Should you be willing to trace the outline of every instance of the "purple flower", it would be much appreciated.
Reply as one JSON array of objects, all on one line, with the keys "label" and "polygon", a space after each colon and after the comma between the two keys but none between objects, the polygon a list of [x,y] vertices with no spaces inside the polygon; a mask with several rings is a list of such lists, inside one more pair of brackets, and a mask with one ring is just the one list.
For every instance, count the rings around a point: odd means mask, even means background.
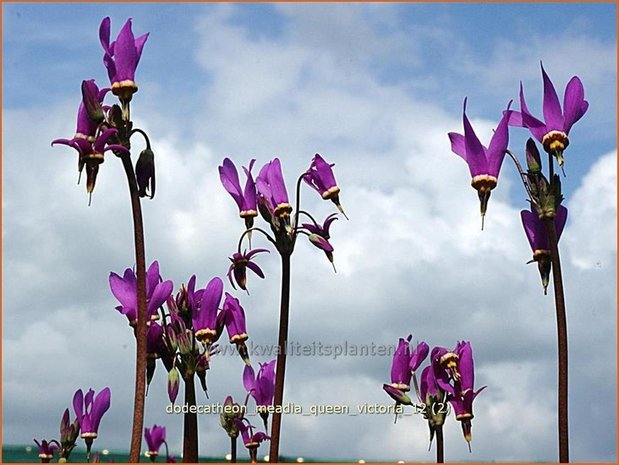
[{"label": "purple flower", "polygon": [[219,168],[220,178],[223,186],[230,194],[238,205],[240,217],[245,219],[247,230],[253,226],[253,218],[258,215],[257,208],[257,199],[256,186],[251,171],[255,162],[255,158],[250,161],[249,168],[243,167],[247,180],[243,191],[241,188],[237,170],[234,164],[229,158],[225,158],[222,165]]},{"label": "purple flower", "polygon": [[286,217],[292,212],[292,207],[289,202],[286,188],[283,177],[280,160],[276,158],[263,166],[256,180],[256,187],[262,201],[268,209],[271,214],[282,219]]},{"label": "purple flower", "polygon": [[219,333],[218,327],[217,314],[223,291],[223,282],[219,277],[213,277],[207,285],[202,294],[199,311],[192,315],[195,338],[206,344],[213,343]]},{"label": "purple flower", "polygon": [[257,450],[262,442],[266,440],[270,440],[270,438],[265,432],[258,432],[254,433],[254,428],[245,417],[241,420],[237,419],[233,420],[235,424],[241,432],[242,439],[245,446],[249,451],[250,459],[254,464],[257,460]]},{"label": "purple flower", "polygon": [[322,225],[316,224],[304,223],[300,226],[310,233],[308,237],[312,244],[324,251],[329,261],[333,264],[333,255],[334,247],[329,243],[330,235],[330,225],[337,219],[337,214],[333,213],[327,217]]},{"label": "purple flower", "polygon": [[391,386],[404,392],[409,391],[410,389],[410,382],[412,374],[410,368],[410,361],[411,357],[410,348],[410,342],[413,335],[409,335],[406,339],[402,338],[399,339],[399,343],[393,357],[391,372]]},{"label": "purple flower", "polygon": [[81,437],[87,439],[93,439],[97,437],[98,433],[99,424],[104,413],[109,409],[111,401],[111,392],[109,387],[105,387],[95,398],[95,391],[91,389],[84,395],[81,389],[75,392],[73,400],[73,405],[81,431]]},{"label": "purple flower", "polygon": [[268,430],[267,423],[269,414],[268,409],[273,403],[275,388],[275,371],[276,361],[275,359],[267,363],[259,363],[260,367],[257,376],[250,364],[245,366],[243,374],[243,384],[248,393],[253,397],[256,403],[258,412],[264,421],[265,429]]},{"label": "purple flower", "polygon": [[164,426],[157,426],[156,424],[151,428],[144,428],[144,437],[147,444],[147,453],[152,462],[157,457],[161,446],[165,441],[166,437],[166,430]]},{"label": "purple flower", "polygon": [[108,72],[109,79],[112,85],[112,92],[123,100],[129,101],[133,93],[137,92],[138,88],[135,82],[135,72],[141,56],[143,48],[149,34],[145,34],[135,39],[131,27],[132,26],[131,19],[128,19],[118,35],[116,41],[110,43],[110,30],[111,22],[109,17],[105,17],[100,26],[99,33],[100,41],[104,50],[104,55],[103,60]]},{"label": "purple flower", "polygon": [[411,372],[415,372],[428,355],[429,351],[429,345],[421,340],[411,354],[409,366]]},{"label": "purple flower", "polygon": [[387,394],[399,404],[412,405],[412,400],[405,392],[400,389],[388,384],[383,384],[383,388]]},{"label": "purple flower", "polygon": [[466,341],[458,342],[454,352],[458,355],[458,363],[459,378],[454,383],[454,393],[447,397],[452,406],[457,420],[461,422],[462,427],[465,440],[470,443],[471,439],[471,421],[474,417],[473,412],[473,402],[477,395],[488,386],[484,386],[475,392],[474,387],[474,364],[472,350],[470,342]]},{"label": "purple flower", "polygon": [[244,311],[238,299],[226,292],[222,311],[219,317],[219,321],[225,325],[229,336],[229,342],[236,344],[239,354],[246,364],[249,365],[249,354],[245,342],[248,338],[245,315]]},{"label": "purple flower", "polygon": [[422,370],[420,384],[420,399],[422,403],[431,404],[433,401],[433,399],[437,399],[441,396],[441,392],[437,383],[434,373],[433,367],[429,365]]},{"label": "purple flower", "polygon": [[326,200],[332,200],[342,214],[345,215],[339,200],[339,195],[340,189],[337,185],[333,172],[332,167],[335,164],[329,164],[322,158],[320,154],[315,154],[310,166],[303,178],[304,181],[313,188]]},{"label": "purple flower", "polygon": [[[127,316],[130,325],[135,326],[137,322],[137,279],[133,270],[127,267],[122,278],[114,272],[110,272],[109,282],[111,291],[122,305],[115,307],[119,312]],[[157,319],[156,311],[168,298],[171,294],[173,289],[173,284],[171,280],[162,281],[159,272],[159,264],[155,260],[150,266],[147,272],[146,281],[147,311],[147,320]]]},{"label": "purple flower", "polygon": [[544,122],[531,115],[526,105],[522,83],[520,85],[520,100],[521,112],[512,112],[509,121],[509,125],[527,127],[535,138],[543,145],[546,152],[552,154],[557,158],[559,165],[563,165],[563,152],[569,144],[568,134],[573,124],[579,120],[587,111],[589,104],[584,98],[584,87],[578,76],[573,76],[567,85],[564,94],[563,109],[561,105],[555,88],[540,62],[544,86],[543,108]]},{"label": "purple flower", "polygon": [[[547,232],[543,221],[539,219],[538,214],[534,211],[522,210],[521,217],[524,229],[534,255],[532,259],[529,263],[537,262],[539,271],[544,289],[546,295],[551,267],[551,255]],[[554,218],[557,239],[559,239],[566,223],[568,210],[563,206],[560,205]]]},{"label": "purple flower", "polygon": [[[244,253],[235,252],[232,257],[228,258],[232,261],[227,273],[228,278],[233,288],[236,289],[234,282],[235,281],[241,289],[247,291],[246,287],[247,267],[260,277],[264,279],[264,274],[259,266],[251,260],[254,255],[264,252],[269,252],[269,249],[257,248]],[[233,282],[232,275],[234,275],[234,280]]]},{"label": "purple flower", "polygon": [[118,132],[116,128],[111,128],[104,131],[97,136],[94,142],[90,142],[85,138],[78,137],[73,139],[56,139],[52,141],[51,145],[58,144],[67,145],[77,150],[79,156],[78,163],[78,169],[80,173],[85,165],[87,172],[87,191],[90,195],[94,189],[100,164],[104,162],[104,152],[111,150],[119,151],[128,154],[129,150],[124,146],[117,144],[108,144],[108,140],[112,137],[116,136]]},{"label": "purple flower", "polygon": [[275,385],[275,371],[276,361],[275,359],[267,363],[259,363],[260,368],[256,376],[252,365],[245,366],[243,376],[243,384],[248,393],[253,397],[257,405],[262,406],[270,406],[273,401]]},{"label": "purple flower", "polygon": [[511,102],[509,104],[495,131],[487,148],[482,145],[474,131],[466,114],[466,106],[467,100],[465,97],[463,115],[464,135],[452,132],[448,133],[451,143],[452,151],[463,158],[468,165],[472,178],[471,186],[477,190],[480,201],[480,209],[482,217],[482,230],[483,222],[491,192],[496,186],[500,170],[508,144],[509,137],[508,130],[508,121],[512,112],[509,109]]},{"label": "purple flower", "polygon": [[53,440],[48,442],[47,440],[42,440],[39,444],[39,441],[35,439],[32,440],[37,444],[39,455],[38,453],[38,457],[42,463],[49,463],[54,456],[54,452],[59,449],[59,445],[57,441]]}]

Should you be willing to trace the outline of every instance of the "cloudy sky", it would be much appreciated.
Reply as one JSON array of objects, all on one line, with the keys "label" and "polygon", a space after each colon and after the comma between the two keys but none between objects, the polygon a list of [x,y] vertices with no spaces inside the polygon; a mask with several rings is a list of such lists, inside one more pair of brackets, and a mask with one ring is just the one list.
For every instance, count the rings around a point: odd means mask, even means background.
[{"label": "cloudy sky", "polygon": [[[97,33],[101,18],[111,16],[113,36],[130,16],[136,35],[150,32],[136,78],[140,88],[132,104],[133,121],[150,135],[157,161],[157,196],[143,203],[148,261],[159,260],[163,277],[179,286],[195,273],[202,287],[213,275],[223,276],[243,227],[234,203],[220,185],[217,167],[227,155],[241,165],[256,157],[258,165],[280,156],[289,189],[317,151],[334,164],[344,206],[351,221],[340,220],[331,228],[337,274],[320,251],[301,239],[293,257],[290,340],[308,344],[393,344],[409,334],[432,345],[452,347],[459,340],[470,340],[475,352],[477,386],[489,385],[476,401],[471,454],[452,416],[445,429],[447,461],[556,461],[556,334],[552,292],[544,296],[519,217],[526,196],[507,160],[490,203],[484,232],[480,231],[478,203],[466,164],[451,152],[446,132],[462,130],[462,100],[468,95],[468,113],[482,140],[487,142],[504,108],[523,82],[531,111],[541,115],[541,60],[560,93],[573,74],[582,78],[590,109],[570,134],[563,184],[570,215],[561,241],[570,339],[570,412],[571,456],[574,461],[616,461],[616,6],[612,4],[60,4],[3,4],[3,436],[5,444],[28,444],[32,438],[56,438],[60,417],[77,388],[112,388],[112,407],[101,423],[96,448],[129,448],[134,362],[133,337],[107,285],[108,275],[134,265],[130,210],[122,165],[112,156],[102,165],[90,208],[83,183],[77,186],[76,155],[68,146],[49,147],[52,138],[73,137],[81,80],[95,78],[100,85],[108,83]],[[409,415],[394,423],[391,415],[289,415],[283,419],[282,455],[327,459],[432,461],[425,422]],[[391,357],[347,357],[292,356],[288,362],[285,399],[307,409],[314,404],[391,404],[380,386],[389,380]],[[246,310],[251,340],[258,344],[276,343],[280,271],[276,253],[258,257],[267,279],[249,279],[250,295],[239,295]],[[173,452],[180,453],[182,417],[166,414],[165,371],[159,368],[147,399],[146,424],[165,424]],[[243,396],[241,359],[227,356],[213,360],[209,378],[210,403]],[[224,457],[228,442],[216,416],[199,417],[200,454]],[[302,191],[303,208],[322,218],[335,209],[306,188]],[[510,131],[510,148],[522,156],[526,130]]]}]

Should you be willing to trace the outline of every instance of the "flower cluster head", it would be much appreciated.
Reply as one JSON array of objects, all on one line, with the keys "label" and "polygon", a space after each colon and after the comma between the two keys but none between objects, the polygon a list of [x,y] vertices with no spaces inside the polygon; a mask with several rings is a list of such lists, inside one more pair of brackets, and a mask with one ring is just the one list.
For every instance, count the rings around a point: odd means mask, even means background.
[{"label": "flower cluster head", "polygon": [[[137,280],[135,272],[131,269],[127,268],[122,277],[113,272],[110,273],[109,282],[112,293],[117,298],[121,305],[116,307],[119,312],[127,317],[130,325],[135,327],[137,323]],[[159,264],[155,260],[150,266],[147,272],[146,281],[147,311],[147,321],[158,318],[157,313],[158,308],[163,305],[171,294],[173,289],[173,284],[171,280],[163,281],[159,273]]]},{"label": "flower cluster head", "polygon": [[[531,211],[527,210],[521,211],[521,217],[526,236],[533,252],[533,259],[527,263],[537,262],[544,290],[544,294],[546,294],[551,268],[551,254],[547,231],[543,221],[539,217],[538,213],[533,208]],[[558,209],[554,219],[556,235],[559,240],[567,220],[568,209],[561,205]]]},{"label": "flower cluster head", "polygon": [[244,253],[236,252],[230,258],[231,264],[227,273],[228,278],[233,288],[236,289],[235,282],[243,290],[248,292],[246,287],[247,277],[247,270],[248,268],[261,278],[264,279],[264,274],[259,266],[251,260],[257,253],[269,252],[269,249],[257,248]]},{"label": "flower cluster head", "polygon": [[38,457],[42,463],[49,463],[54,457],[54,453],[60,448],[58,442],[55,440],[48,441],[43,439],[40,443],[37,439],[32,439],[36,444],[38,448]]},{"label": "flower cluster head", "polygon": [[150,428],[144,428],[144,437],[147,444],[147,449],[146,454],[153,463],[159,454],[159,450],[161,446],[165,443],[166,439],[166,428],[163,426],[159,426],[155,424]]},{"label": "flower cluster head", "polygon": [[563,152],[569,144],[569,132],[574,123],[581,119],[588,109],[589,104],[584,98],[584,87],[578,76],[573,76],[568,83],[564,93],[563,108],[554,86],[540,62],[544,87],[543,104],[544,121],[535,117],[529,112],[525,100],[522,82],[520,84],[520,112],[512,112],[509,118],[509,124],[513,126],[519,126],[528,128],[533,136],[542,144],[546,152],[556,157],[560,166],[564,164]]},{"label": "flower cluster head", "polygon": [[243,384],[249,395],[255,399],[257,409],[265,424],[265,429],[267,429],[268,411],[267,407],[272,406],[275,389],[275,369],[276,361],[275,359],[267,363],[261,363],[257,375],[251,365],[245,366],[243,374]]},{"label": "flower cluster head", "polygon": [[87,444],[97,437],[99,425],[102,417],[109,408],[111,401],[111,392],[109,387],[105,387],[95,398],[95,392],[92,388],[84,395],[81,389],[76,390],[73,399],[73,405],[81,431],[81,437],[86,439]]},{"label": "flower cluster head", "polygon": [[482,218],[482,230],[483,222],[491,192],[496,186],[500,170],[507,149],[509,137],[508,130],[508,121],[512,112],[510,109],[511,101],[508,106],[493,134],[487,149],[479,140],[466,114],[467,99],[465,97],[463,115],[464,135],[453,132],[448,134],[453,152],[463,158],[468,165],[472,177],[471,186],[477,190],[480,201],[480,210]]},{"label": "flower cluster head", "polygon": [[309,168],[303,177],[304,181],[313,188],[326,200],[331,200],[337,207],[340,212],[346,217],[339,200],[340,189],[337,185],[332,168],[335,164],[330,164],[325,161],[320,154],[315,154],[313,159]]},{"label": "flower cluster head", "polygon": [[128,19],[119,33],[116,40],[110,43],[110,34],[111,22],[109,17],[105,17],[100,26],[99,33],[100,41],[104,50],[103,62],[107,69],[113,94],[118,96],[121,100],[130,101],[133,94],[139,89],[135,81],[135,72],[139,62],[142,52],[144,46],[149,34],[147,33],[141,36],[136,39],[132,31],[132,26],[131,19]]}]

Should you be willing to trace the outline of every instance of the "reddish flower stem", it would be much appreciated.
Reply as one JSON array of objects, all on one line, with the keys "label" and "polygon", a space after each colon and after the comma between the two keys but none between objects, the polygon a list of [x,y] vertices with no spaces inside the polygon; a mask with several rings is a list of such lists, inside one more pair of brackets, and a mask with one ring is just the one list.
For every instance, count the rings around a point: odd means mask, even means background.
[{"label": "reddish flower stem", "polygon": [[557,326],[558,356],[558,428],[559,450],[559,459],[560,463],[569,463],[569,457],[568,404],[568,346],[567,323],[563,285],[557,234],[553,217],[544,221],[548,236],[551,255]]},{"label": "reddish flower stem", "polygon": [[436,463],[444,463],[444,447],[443,426],[441,425],[439,426],[435,426],[436,442],[436,452],[437,456]]},{"label": "reddish flower stem", "polygon": [[[183,463],[198,463],[198,441],[197,414],[194,412],[189,411],[184,414],[184,418]],[[184,379],[185,385],[185,403],[189,406],[195,406],[196,404],[195,388],[194,383],[194,375],[192,374]]]},{"label": "reddish flower stem", "polygon": [[147,330],[146,319],[147,315],[146,296],[146,271],[143,221],[137,183],[129,154],[120,156],[127,178],[130,192],[134,232],[137,284],[137,302],[138,306],[137,313],[136,340],[136,367],[134,401],[134,412],[129,460],[132,464],[139,462],[144,415],[146,376],[146,346]]},{"label": "reddish flower stem", "polygon": [[[283,398],[286,358],[289,316],[290,286],[290,254],[280,252],[282,264],[282,280],[280,310],[280,321],[278,343],[278,355],[276,365],[276,372],[274,402],[275,407],[283,405]],[[277,411],[273,413],[269,461],[275,463],[279,461],[279,449],[281,425],[281,411]]]},{"label": "reddish flower stem", "polygon": [[231,445],[230,443],[231,457],[230,463],[237,463],[237,438],[235,437],[230,437]]}]

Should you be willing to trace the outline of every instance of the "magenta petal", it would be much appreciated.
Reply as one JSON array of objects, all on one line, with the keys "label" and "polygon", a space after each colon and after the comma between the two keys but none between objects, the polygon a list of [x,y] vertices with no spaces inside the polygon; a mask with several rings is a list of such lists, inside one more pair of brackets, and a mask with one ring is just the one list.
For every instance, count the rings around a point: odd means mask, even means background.
[{"label": "magenta petal", "polygon": [[255,387],[255,373],[253,369],[250,365],[245,365],[243,373],[243,384],[247,392],[251,392]]},{"label": "magenta petal", "polygon": [[136,284],[134,275],[129,275],[125,271],[125,277],[122,278],[112,271],[109,278],[110,287],[113,294],[120,303],[125,307],[137,308]]},{"label": "magenta petal", "polygon": [[152,315],[156,313],[158,308],[165,303],[172,293],[173,289],[173,282],[170,280],[168,280],[158,284],[155,288],[151,297],[148,303],[148,315]]},{"label": "magenta petal", "polygon": [[264,274],[258,265],[252,262],[247,262],[246,266],[250,269],[261,278],[265,279],[264,278]]},{"label": "magenta petal", "polygon": [[150,266],[147,271],[146,276],[146,292],[149,297],[153,294],[155,288],[159,282],[160,278],[159,266],[158,261],[155,260]]},{"label": "magenta petal", "polygon": [[463,135],[453,132],[448,132],[448,136],[451,142],[451,148],[454,153],[458,155],[466,161],[466,153],[465,140]]},{"label": "magenta petal", "polygon": [[104,413],[109,409],[111,402],[111,392],[108,386],[97,395],[94,401],[92,409],[90,416],[91,422],[91,428],[94,432],[98,432],[99,423]]},{"label": "magenta petal", "polygon": [[220,179],[224,187],[230,194],[238,205],[239,209],[243,209],[243,195],[241,191],[237,170],[233,163],[229,158],[225,158],[222,165],[219,167]]},{"label": "magenta petal", "polygon": [[109,43],[110,43],[110,31],[111,21],[109,17],[105,17],[102,21],[100,25],[99,34],[100,41],[105,51],[109,55],[111,55]]},{"label": "magenta petal", "polygon": [[489,175],[498,177],[508,144],[509,138],[508,127],[508,123],[510,115],[510,107],[512,102],[510,101],[507,108],[502,117],[491,139],[487,152],[487,170]]},{"label": "magenta petal", "polygon": [[135,64],[135,68],[138,65],[140,60],[143,49],[144,46],[149,36],[149,32],[141,36],[135,40],[136,57]]},{"label": "magenta petal", "polygon": [[574,123],[580,119],[584,114],[588,107],[588,103],[584,99],[584,89],[582,83],[578,77],[574,76],[567,84],[564,96],[564,116],[565,120],[563,129],[565,133],[568,133]]},{"label": "magenta petal", "polygon": [[558,209],[556,213],[555,220],[555,224],[557,239],[560,239],[562,233],[567,220],[568,210],[567,208],[561,205]]},{"label": "magenta petal", "polygon": [[545,71],[542,64],[541,66],[544,84],[543,111],[547,132],[551,130],[557,130],[562,131],[564,126],[564,121],[559,100],[554,86]]},{"label": "magenta petal", "polygon": [[137,64],[137,51],[135,45],[135,39],[131,27],[131,19],[129,19],[122,28],[115,43],[114,54],[116,69],[116,81],[118,82],[127,80],[134,81],[135,77],[135,71]]},{"label": "magenta petal", "polygon": [[78,422],[81,426],[83,414],[83,393],[81,389],[78,389],[75,393],[73,399],[73,403],[74,411],[75,411]]},{"label": "magenta petal", "polygon": [[428,344],[422,341],[422,342],[418,343],[411,355],[409,367],[412,372],[416,371],[423,362],[427,356],[429,352],[429,348]]},{"label": "magenta petal", "polygon": [[539,227],[538,228],[539,220],[536,214],[530,211],[526,210],[521,210],[521,217],[526,236],[533,251],[537,250],[537,239]]},{"label": "magenta petal", "polygon": [[466,105],[467,101],[465,98],[464,103],[463,119],[464,129],[464,135],[466,151],[466,160],[469,166],[470,172],[473,178],[478,175],[487,174],[487,162],[484,148],[474,131],[466,114]]}]

